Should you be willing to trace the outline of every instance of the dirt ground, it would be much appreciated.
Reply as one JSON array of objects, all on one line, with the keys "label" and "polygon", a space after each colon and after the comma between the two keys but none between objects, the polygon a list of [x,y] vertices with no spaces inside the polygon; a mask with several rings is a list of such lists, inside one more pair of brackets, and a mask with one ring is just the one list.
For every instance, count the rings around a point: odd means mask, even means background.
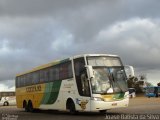
[{"label": "dirt ground", "polygon": [[[98,113],[79,113],[76,115],[70,115],[70,114],[66,112],[52,111],[41,111],[37,113],[24,112],[24,109],[19,109],[15,106],[0,106],[0,120],[12,120],[6,117],[13,117],[14,119],[15,120],[51,120],[53,119],[60,120],[100,120],[108,119],[108,117],[110,117],[109,119],[111,120],[115,120],[119,117],[124,120],[128,120],[129,119],[124,117],[125,115],[137,115],[138,113],[138,117],[142,119],[140,120],[153,120],[151,119],[159,120],[160,118],[160,97],[158,98],[150,98],[144,97],[140,96],[142,97],[131,98],[130,101],[129,107],[123,108],[119,108],[108,110],[108,111],[105,116]],[[136,119],[136,117],[134,116],[135,118],[133,119]],[[130,119],[132,119],[131,117]]]}]

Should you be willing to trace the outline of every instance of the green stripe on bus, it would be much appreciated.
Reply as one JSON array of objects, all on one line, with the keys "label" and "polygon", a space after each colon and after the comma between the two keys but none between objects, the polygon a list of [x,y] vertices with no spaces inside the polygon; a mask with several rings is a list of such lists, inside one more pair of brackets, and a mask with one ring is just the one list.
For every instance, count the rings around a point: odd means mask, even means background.
[{"label": "green stripe on bus", "polygon": [[41,103],[44,104],[52,104],[56,101],[58,97],[61,84],[62,81],[60,80],[56,81],[52,82],[54,83],[47,83],[46,86],[44,96]]},{"label": "green stripe on bus", "polygon": [[114,95],[113,98],[118,99],[123,99],[124,98],[124,94],[126,93],[118,93]]},{"label": "green stripe on bus", "polygon": [[47,103],[50,97],[51,92],[50,88],[51,89],[53,85],[53,81],[52,83],[46,83],[45,88],[44,96],[41,103],[43,104]]}]

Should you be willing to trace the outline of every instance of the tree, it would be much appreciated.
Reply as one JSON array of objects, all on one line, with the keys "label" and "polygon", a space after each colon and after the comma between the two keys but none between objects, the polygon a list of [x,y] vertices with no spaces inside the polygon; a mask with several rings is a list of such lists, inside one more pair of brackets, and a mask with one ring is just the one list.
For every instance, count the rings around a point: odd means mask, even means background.
[{"label": "tree", "polygon": [[142,74],[138,76],[140,77],[140,80],[147,80],[147,75],[146,74]]},{"label": "tree", "polygon": [[134,88],[135,86],[136,81],[138,81],[138,78],[133,76],[134,77],[129,77],[127,81],[128,87],[129,88]]},{"label": "tree", "polygon": [[153,84],[147,81],[145,82],[146,86],[150,87],[148,86],[155,86]]},{"label": "tree", "polygon": [[146,76],[148,75],[145,74],[141,74],[143,75],[139,75],[139,77],[134,76],[132,77],[130,76],[127,81],[128,87],[129,88],[135,88],[136,89],[136,93],[142,93],[144,88],[144,86],[154,86],[152,84],[147,81],[147,77]]}]

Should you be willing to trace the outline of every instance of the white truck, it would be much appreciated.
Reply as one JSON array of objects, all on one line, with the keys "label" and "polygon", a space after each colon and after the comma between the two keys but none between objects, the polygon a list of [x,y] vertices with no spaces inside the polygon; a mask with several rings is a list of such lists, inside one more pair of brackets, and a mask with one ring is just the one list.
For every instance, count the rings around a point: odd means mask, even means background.
[{"label": "white truck", "polygon": [[0,98],[0,106],[5,106],[16,105],[16,97],[14,96],[8,96]]}]

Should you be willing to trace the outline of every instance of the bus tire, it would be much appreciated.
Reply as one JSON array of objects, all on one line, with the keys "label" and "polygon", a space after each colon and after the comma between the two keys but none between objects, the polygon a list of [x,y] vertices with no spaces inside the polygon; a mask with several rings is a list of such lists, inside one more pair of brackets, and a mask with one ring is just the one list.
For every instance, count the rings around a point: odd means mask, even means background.
[{"label": "bus tire", "polygon": [[4,106],[9,106],[9,104],[6,100],[3,105]]},{"label": "bus tire", "polygon": [[67,99],[67,105],[66,106],[69,111],[71,115],[73,115],[77,113],[76,110],[75,105],[73,101],[74,100],[69,99],[68,101]]},{"label": "bus tire", "polygon": [[29,101],[28,104],[28,111],[30,112],[34,112],[34,110],[33,106],[32,101]]},{"label": "bus tire", "polygon": [[107,110],[100,110],[99,113],[102,114],[106,114],[107,112]]},{"label": "bus tire", "polygon": [[24,99],[23,103],[23,107],[25,110],[25,112],[29,112],[28,105],[26,101]]}]

